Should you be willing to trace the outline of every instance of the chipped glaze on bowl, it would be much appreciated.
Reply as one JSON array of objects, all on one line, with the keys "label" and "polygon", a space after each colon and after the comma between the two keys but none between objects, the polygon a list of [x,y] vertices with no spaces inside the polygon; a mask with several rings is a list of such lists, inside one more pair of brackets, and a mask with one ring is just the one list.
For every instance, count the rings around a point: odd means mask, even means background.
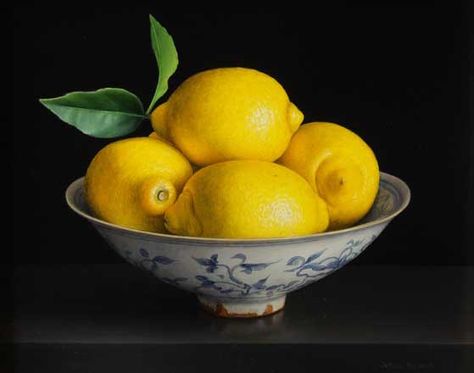
[{"label": "chipped glaze on bowl", "polygon": [[393,219],[407,207],[410,199],[410,190],[403,181],[389,174],[381,173],[380,187],[374,206],[358,225],[346,229],[311,235],[287,238],[257,239],[221,239],[189,237],[138,231],[111,224],[96,218],[91,213],[84,198],[83,177],[75,181],[66,190],[66,200],[71,209],[92,223],[97,230],[116,252],[133,265],[150,272],[162,281],[195,294],[203,308],[221,317],[255,317],[271,314],[280,310],[284,307],[287,294],[323,278],[345,265],[366,249]]}]

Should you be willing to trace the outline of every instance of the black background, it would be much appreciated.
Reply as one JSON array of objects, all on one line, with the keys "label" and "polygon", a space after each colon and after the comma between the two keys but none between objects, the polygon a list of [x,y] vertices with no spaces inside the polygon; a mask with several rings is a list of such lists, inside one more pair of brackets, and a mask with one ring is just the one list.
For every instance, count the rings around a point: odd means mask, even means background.
[{"label": "black background", "polygon": [[[152,13],[170,32],[178,49],[180,64],[170,83],[170,92],[187,77],[204,69],[225,66],[242,66],[255,68],[270,74],[282,83],[290,97],[305,114],[305,121],[332,121],[345,125],[359,134],[370,144],[378,157],[381,169],[404,179],[412,189],[412,201],[408,210],[396,219],[356,263],[401,264],[472,264],[472,190],[472,133],[470,125],[469,64],[470,47],[467,2],[447,2],[443,4],[424,2],[349,2],[337,1],[308,5],[286,2],[282,7],[257,5],[244,9],[233,3],[206,7],[200,1],[194,4],[154,2],[105,5],[85,2],[19,4],[14,7],[10,30],[13,34],[13,113],[9,128],[13,128],[12,156],[14,219],[14,263],[108,263],[121,262],[89,225],[69,211],[64,200],[64,191],[70,182],[83,175],[94,154],[110,141],[90,138],[64,124],[38,103],[38,98],[58,96],[73,90],[92,90],[108,86],[125,88],[137,94],[147,106],[158,76],[149,40],[148,13]],[[135,135],[147,135],[151,128],[146,123]]]}]

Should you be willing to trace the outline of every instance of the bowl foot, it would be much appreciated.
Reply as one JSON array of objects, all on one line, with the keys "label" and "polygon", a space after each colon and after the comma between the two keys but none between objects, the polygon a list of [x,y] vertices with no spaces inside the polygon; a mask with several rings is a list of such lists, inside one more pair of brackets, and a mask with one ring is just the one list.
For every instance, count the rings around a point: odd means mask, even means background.
[{"label": "bowl foot", "polygon": [[269,315],[279,311],[284,308],[286,295],[281,296],[277,298],[249,301],[242,301],[231,299],[219,299],[201,295],[197,295],[198,299],[202,308],[216,316],[228,318],[251,318]]}]

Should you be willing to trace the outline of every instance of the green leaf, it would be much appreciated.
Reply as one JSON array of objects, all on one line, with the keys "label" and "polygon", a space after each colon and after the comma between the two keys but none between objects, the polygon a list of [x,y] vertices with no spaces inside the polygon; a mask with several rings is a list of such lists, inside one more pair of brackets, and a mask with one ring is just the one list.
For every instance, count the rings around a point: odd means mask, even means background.
[{"label": "green leaf", "polygon": [[155,105],[158,99],[164,95],[168,88],[168,80],[176,70],[178,65],[178,55],[172,38],[164,27],[150,14],[150,27],[152,47],[154,52],[158,67],[159,73],[158,81],[153,98],[146,113],[149,114]]},{"label": "green leaf", "polygon": [[124,136],[134,131],[146,117],[144,113],[143,105],[137,96],[130,92],[119,88],[104,88],[96,91],[86,92],[73,92],[57,98],[42,99],[38,100],[62,120],[78,129],[82,132],[88,135],[99,138],[111,138]]}]

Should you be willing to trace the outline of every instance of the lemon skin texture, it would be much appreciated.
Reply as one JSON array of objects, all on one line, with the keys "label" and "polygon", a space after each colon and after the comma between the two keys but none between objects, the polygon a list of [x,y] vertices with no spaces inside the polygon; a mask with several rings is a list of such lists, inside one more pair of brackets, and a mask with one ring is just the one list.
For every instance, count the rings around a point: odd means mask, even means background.
[{"label": "lemon skin texture", "polygon": [[165,212],[165,226],[171,232],[179,235],[224,238],[255,238],[288,237],[311,234],[324,231],[328,227],[329,219],[326,204],[314,192],[309,184],[301,176],[285,167],[269,162],[253,160],[239,160],[218,163],[202,168],[189,179],[177,201]]},{"label": "lemon skin texture", "polygon": [[285,150],[292,136],[303,120],[303,114],[289,99],[285,90],[275,79],[257,70],[235,67],[237,68],[222,68],[204,71],[192,76],[185,81],[173,92],[168,101],[157,107],[151,114],[151,120],[155,132],[173,143],[193,164],[204,166],[223,161],[244,159],[273,161],[280,157]]},{"label": "lemon skin texture", "polygon": [[358,135],[346,128],[337,124],[322,122],[315,122],[302,125],[293,137],[287,149],[279,161],[283,165],[297,172],[305,178],[322,199],[327,203],[330,220],[329,230],[334,230],[349,227],[358,222],[370,209],[375,199],[378,189],[380,177],[378,163],[373,151]]},{"label": "lemon skin texture", "polygon": [[166,209],[175,201],[177,196],[192,173],[191,165],[180,152],[168,144],[157,139],[146,137],[139,137],[116,141],[108,145],[98,152],[88,167],[85,180],[85,186],[86,198],[90,207],[97,217],[111,223],[138,230],[157,232],[165,232],[163,221],[163,215]]}]

